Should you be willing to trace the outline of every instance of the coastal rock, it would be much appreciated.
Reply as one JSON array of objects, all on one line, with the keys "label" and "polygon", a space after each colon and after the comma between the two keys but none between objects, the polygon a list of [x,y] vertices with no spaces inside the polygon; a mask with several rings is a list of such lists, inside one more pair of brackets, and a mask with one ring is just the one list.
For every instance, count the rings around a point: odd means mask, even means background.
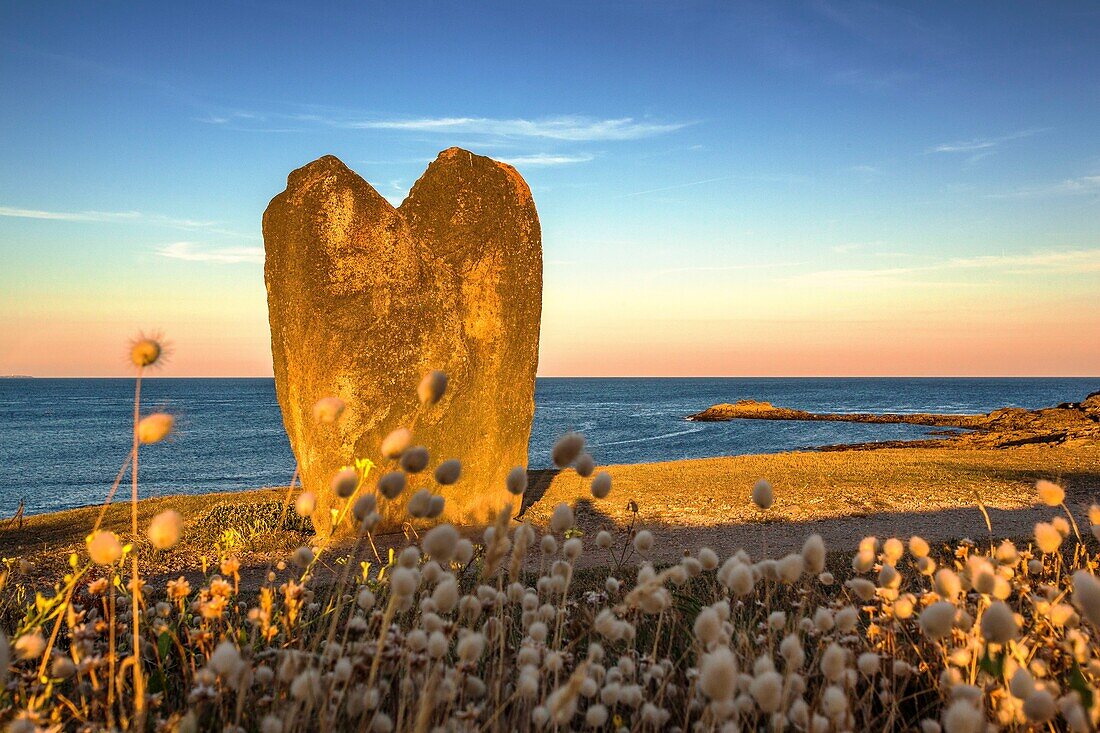
[{"label": "coastal rock", "polygon": [[[431,453],[430,469],[409,477],[409,486],[397,501],[381,503],[384,521],[404,519],[404,502],[417,489],[426,487],[446,497],[445,517],[453,521],[482,521],[509,501],[504,478],[513,466],[527,463],[541,312],[542,259],[539,221],[528,186],[511,166],[454,147],[439,154],[397,209],[333,155],[323,157],[289,174],[286,190],[273,199],[264,214],[265,269],[277,396],[304,486],[319,496],[314,525],[322,536],[339,529],[332,522],[343,503],[328,487],[333,473],[357,459],[370,459],[375,465],[363,488],[371,491],[379,475],[397,465],[381,456],[379,443],[391,430],[406,426]],[[438,369],[447,373],[450,385],[439,403],[422,407],[416,393],[423,374]],[[317,424],[311,411],[318,398],[338,396],[347,406],[336,424]],[[441,487],[431,479],[434,467],[452,457],[463,463],[459,482]]]},{"label": "coastal rock", "polygon": [[1033,444],[1056,445],[1071,443],[1075,445],[1100,443],[1100,392],[1093,392],[1081,402],[1063,403],[1055,407],[1032,410],[1014,407],[999,408],[985,414],[888,413],[817,413],[775,406],[768,402],[744,399],[734,403],[719,403],[686,418],[691,421],[710,422],[745,419],[770,420],[848,422],[883,424],[909,424],[950,428],[961,432],[947,432],[945,437],[935,440],[911,441],[893,441],[845,446],[825,446],[827,450],[860,448],[902,447],[906,446],[1008,448]]}]

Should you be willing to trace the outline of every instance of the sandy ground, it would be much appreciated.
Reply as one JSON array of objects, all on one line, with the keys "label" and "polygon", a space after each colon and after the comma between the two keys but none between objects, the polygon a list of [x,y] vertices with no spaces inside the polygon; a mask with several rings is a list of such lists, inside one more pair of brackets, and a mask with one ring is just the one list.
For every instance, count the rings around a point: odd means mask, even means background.
[{"label": "sandy ground", "polygon": [[[799,547],[808,533],[822,534],[831,550],[851,550],[864,535],[899,536],[919,534],[931,540],[984,539],[988,533],[979,503],[988,509],[995,537],[1027,538],[1036,520],[1050,517],[1056,510],[1035,504],[1033,485],[1038,478],[1056,479],[1067,488],[1067,503],[1084,527],[1088,505],[1100,499],[1100,444],[1070,447],[1027,446],[1008,450],[903,448],[866,451],[800,452],[604,467],[613,477],[613,493],[605,500],[592,499],[587,482],[571,470],[533,472],[522,518],[544,528],[554,507],[563,500],[575,508],[580,530],[590,539],[599,529],[609,529],[623,545],[631,526],[649,529],[658,539],[647,558],[660,562],[674,561],[684,552],[708,546],[725,556],[742,547],[755,555],[771,555]],[[64,571],[69,552],[83,552],[84,539],[99,512],[95,507],[26,518],[22,527],[0,530],[0,556],[31,559],[45,581]],[[141,525],[162,508],[177,508],[194,528],[194,520],[218,504],[240,505],[281,500],[286,490],[269,489],[231,494],[150,499],[140,502]],[[203,557],[213,559],[215,535],[194,530],[170,553],[150,553],[145,567],[152,577],[174,575],[184,569],[197,578]],[[236,550],[247,573],[261,576],[272,562],[288,557],[288,550],[308,540],[307,536],[289,532]],[[751,487],[760,478],[767,478],[775,488],[776,504],[766,513],[750,502]],[[103,525],[125,537],[129,527],[129,504],[111,506]],[[381,555],[409,541],[401,531],[375,537]],[[602,565],[608,559],[587,542],[586,564]],[[350,552],[353,545],[344,542],[331,557]],[[365,544],[356,559],[374,559]],[[481,529],[467,527],[467,534],[476,540]]]},{"label": "sandy ground", "polygon": [[[984,538],[989,534],[978,503],[987,507],[995,537],[1027,537],[1036,520],[1051,516],[1053,509],[1035,505],[1033,486],[1039,477],[1057,480],[1067,488],[1067,504],[1084,525],[1088,505],[1100,498],[1100,444],[1071,448],[1029,446],[1006,450],[957,450],[914,448],[829,452],[797,452],[610,467],[614,488],[609,498],[599,501],[589,495],[586,481],[570,470],[557,474],[523,516],[536,524],[544,524],[557,503],[564,501],[576,506],[579,526],[588,534],[602,529],[623,531],[633,521],[656,534],[654,556],[665,561],[706,544],[724,556],[742,547],[755,554],[798,548],[809,533],[820,533],[832,549],[851,549],[864,535],[891,536],[922,535],[929,539]],[[767,478],[775,488],[776,504],[765,513],[750,502],[751,487],[760,478]],[[636,520],[628,504],[637,504]]]}]

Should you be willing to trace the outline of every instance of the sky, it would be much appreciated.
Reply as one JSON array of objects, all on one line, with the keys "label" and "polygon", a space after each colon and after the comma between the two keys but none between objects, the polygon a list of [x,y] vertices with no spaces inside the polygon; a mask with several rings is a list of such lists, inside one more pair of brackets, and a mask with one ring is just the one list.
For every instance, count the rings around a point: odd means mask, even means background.
[{"label": "sky", "polygon": [[335,154],[396,205],[439,151],[456,145],[515,164],[532,188],[543,229],[544,286],[540,376],[1100,375],[1100,6],[1094,3],[655,2],[159,3],[1,3],[0,20],[0,374],[103,376],[127,374],[127,342],[140,331],[162,333],[173,351],[164,376],[270,376],[271,360],[262,264],[261,214],[290,171],[324,154]]}]

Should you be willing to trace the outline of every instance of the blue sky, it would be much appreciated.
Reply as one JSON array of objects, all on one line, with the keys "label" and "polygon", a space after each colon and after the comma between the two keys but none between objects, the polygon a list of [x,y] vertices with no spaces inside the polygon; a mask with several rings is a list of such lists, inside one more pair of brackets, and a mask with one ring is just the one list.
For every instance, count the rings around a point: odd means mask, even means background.
[{"label": "blue sky", "polygon": [[125,4],[4,4],[0,16],[0,256],[0,373],[111,374],[124,372],[122,343],[140,328],[162,328],[175,343],[175,374],[269,374],[270,370],[259,229],[261,212],[292,169],[326,153],[336,154],[396,204],[438,151],[455,144],[514,163],[531,185],[543,225],[546,264],[541,374],[1099,374],[1100,311],[1100,9],[1095,3],[571,3]]}]

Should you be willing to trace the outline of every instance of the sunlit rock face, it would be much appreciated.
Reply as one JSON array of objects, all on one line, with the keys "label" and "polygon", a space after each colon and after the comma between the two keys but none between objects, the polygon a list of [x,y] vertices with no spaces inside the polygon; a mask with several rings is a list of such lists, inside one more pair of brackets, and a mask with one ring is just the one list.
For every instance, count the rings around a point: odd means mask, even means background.
[{"label": "sunlit rock face", "polygon": [[[314,523],[320,535],[351,528],[351,517],[335,528],[332,519],[344,503],[328,487],[333,474],[359,457],[376,463],[364,488],[371,491],[380,474],[397,466],[380,455],[379,443],[393,428],[408,427],[432,455],[427,470],[410,477],[407,490],[394,502],[381,501],[384,521],[401,521],[406,501],[414,490],[427,487],[446,497],[446,517],[452,521],[482,521],[509,501],[504,478],[513,465],[525,465],[533,412],[541,309],[542,265],[540,225],[528,185],[511,166],[454,147],[439,154],[397,209],[336,157],[325,156],[289,174],[286,190],[273,199],[264,214],[265,270],[277,395],[303,485],[319,497]],[[416,396],[420,377],[436,368],[449,374],[448,391],[438,404],[423,407]],[[342,418],[332,425],[317,424],[311,411],[317,399],[336,395],[347,404]],[[432,476],[434,467],[450,457],[462,460],[462,477],[454,486],[437,486]]]}]

